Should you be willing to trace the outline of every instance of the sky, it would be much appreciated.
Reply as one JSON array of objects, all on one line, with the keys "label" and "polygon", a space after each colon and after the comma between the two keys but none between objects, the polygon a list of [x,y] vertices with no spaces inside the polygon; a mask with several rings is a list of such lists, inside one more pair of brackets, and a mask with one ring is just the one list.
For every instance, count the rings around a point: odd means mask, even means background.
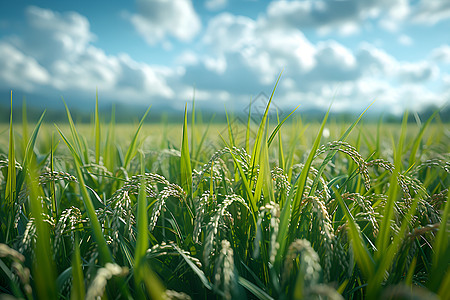
[{"label": "sky", "polygon": [[94,103],[97,88],[100,103],[145,104],[180,110],[195,97],[197,107],[221,111],[242,109],[258,95],[270,95],[281,73],[273,102],[279,108],[326,109],[332,104],[332,110],[340,112],[360,112],[376,99],[370,110],[401,114],[403,110],[417,111],[430,106],[442,107],[450,102],[450,0],[367,0],[321,1],[204,0],[66,1],[37,0],[31,1],[14,0],[0,2],[0,98],[2,103],[9,103],[11,89],[17,102],[26,97],[28,105],[61,106],[61,96],[71,106]]}]

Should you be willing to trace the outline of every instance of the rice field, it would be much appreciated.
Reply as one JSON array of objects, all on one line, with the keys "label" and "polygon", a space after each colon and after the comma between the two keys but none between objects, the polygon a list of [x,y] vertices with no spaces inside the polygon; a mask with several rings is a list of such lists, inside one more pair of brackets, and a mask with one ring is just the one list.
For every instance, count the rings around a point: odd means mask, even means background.
[{"label": "rice field", "polygon": [[45,124],[45,112],[37,124],[28,124],[27,118],[20,124],[11,122],[0,127],[0,298],[6,294],[19,299],[450,299],[449,203],[450,127],[434,115],[428,120],[407,124],[407,113],[402,124],[364,124],[364,113],[347,124],[330,121],[327,113],[320,124],[305,124],[295,113],[284,119],[268,120],[270,102],[258,125],[249,118],[241,124],[211,124],[201,119],[193,104],[185,111],[183,124],[144,124],[147,112],[137,124],[116,124],[112,115],[110,122],[104,122],[96,104],[91,125],[75,124],[67,107],[67,124]]}]

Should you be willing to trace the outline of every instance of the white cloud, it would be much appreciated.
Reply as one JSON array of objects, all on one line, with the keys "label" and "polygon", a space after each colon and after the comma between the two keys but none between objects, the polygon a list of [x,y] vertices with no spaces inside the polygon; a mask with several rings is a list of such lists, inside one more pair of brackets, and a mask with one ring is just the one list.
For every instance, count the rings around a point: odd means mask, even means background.
[{"label": "white cloud", "polygon": [[413,45],[414,41],[413,40],[410,36],[403,34],[398,37],[398,43],[404,46],[409,46]]},{"label": "white cloud", "polygon": [[170,36],[182,41],[190,41],[197,35],[201,28],[201,22],[199,17],[195,11],[191,1],[189,0],[137,0],[138,13],[129,16],[130,21],[138,32],[145,40],[148,44],[153,45],[165,40]]},{"label": "white cloud", "polygon": [[361,69],[362,73],[369,77],[375,77],[383,76],[386,74],[392,74],[396,68],[398,63],[395,58],[390,55],[383,50],[372,45],[367,43],[362,43],[356,53],[359,68]]},{"label": "white cloud", "polygon": [[0,41],[0,86],[7,89],[16,88],[20,88],[28,91],[33,89],[37,85],[44,85],[48,84],[50,77],[47,71],[33,58],[26,55],[16,48],[9,44]]},{"label": "white cloud", "polygon": [[227,65],[237,70],[246,66],[253,75],[246,80],[257,80],[262,84],[272,83],[280,71],[287,66],[290,66],[288,72],[304,72],[312,68],[314,62],[315,48],[305,37],[300,31],[295,29],[289,30],[269,27],[264,21],[256,21],[246,17],[240,16],[235,16],[228,13],[223,13],[212,19],[209,23],[202,41],[204,45],[210,48],[217,57],[224,57],[228,61]]},{"label": "white cloud", "polygon": [[365,26],[364,21],[372,19],[380,19],[381,24],[390,30],[396,30],[399,22],[406,19],[410,11],[410,8],[407,0],[381,1],[372,0],[364,1],[353,0],[341,1],[326,1],[322,0],[312,1],[283,1],[273,1],[268,5],[267,12],[267,18],[269,23],[273,26],[293,27],[301,29],[310,28],[318,29],[323,34],[327,34],[334,31],[344,35],[350,35],[359,32],[362,26]]},{"label": "white cloud", "polygon": [[437,62],[442,63],[450,64],[450,45],[443,45],[433,50],[431,54],[431,58]]},{"label": "white cloud", "polygon": [[416,83],[422,83],[430,80],[437,75],[439,71],[436,67],[427,62],[419,62],[417,63],[402,63],[399,67],[398,72],[398,76],[402,81]]},{"label": "white cloud", "polygon": [[[372,1],[363,2],[349,1],[343,4],[320,1],[280,1],[270,4],[266,15],[262,14],[256,19],[224,13],[218,14],[210,20],[198,41],[175,59],[173,67],[153,66],[135,60],[127,54],[109,55],[91,43],[96,39],[86,18],[76,13],[59,13],[34,7],[27,9],[27,35],[4,38],[0,43],[0,83],[6,88],[16,87],[32,91],[50,89],[66,94],[75,92],[91,96],[96,85],[104,99],[127,101],[151,101],[164,100],[168,104],[176,106],[191,98],[194,84],[196,88],[196,98],[206,107],[217,108],[217,101],[238,107],[245,107],[252,96],[262,92],[270,94],[278,74],[284,71],[274,99],[279,107],[290,107],[301,103],[303,108],[313,107],[320,108],[327,107],[334,97],[333,110],[361,111],[375,98],[379,99],[375,107],[399,111],[407,107],[413,109],[427,105],[427,101],[443,101],[442,93],[429,87],[445,85],[449,78],[438,76],[440,63],[450,63],[450,46],[444,45],[432,51],[428,61],[411,62],[401,62],[378,46],[363,42],[356,50],[334,40],[311,42],[298,27],[305,26],[318,26],[323,29],[352,33],[352,27],[361,24],[355,21],[389,16],[396,20],[402,19],[406,11],[401,9],[406,1]],[[148,43],[170,43],[170,37],[191,40],[200,29],[185,28],[184,21],[172,24],[173,28],[160,19],[164,13],[172,17],[180,12],[169,9],[165,12],[142,9],[139,14],[129,17],[138,17],[154,36],[148,38]],[[330,5],[343,6],[354,9],[347,12],[337,11],[340,16],[331,17]],[[153,3],[141,1],[149,8],[158,6],[171,7],[172,2],[158,0]],[[313,14],[305,19],[296,18],[292,11],[306,15]],[[400,34],[398,42],[409,43],[408,36]],[[186,4],[192,6],[191,2],[181,1]]]},{"label": "white cloud", "polygon": [[334,41],[318,42],[315,58],[316,63],[311,71],[307,75],[308,78],[318,81],[343,81],[356,79],[359,75],[359,71],[357,66],[356,59],[349,49],[346,48],[342,45]]},{"label": "white cloud", "polygon": [[174,92],[167,84],[167,80],[174,76],[173,72],[135,61],[127,55],[106,55],[104,51],[91,45],[94,36],[89,27],[89,23],[86,18],[74,12],[62,14],[36,7],[29,7],[27,11],[27,34],[23,37],[6,38],[0,42],[0,64],[2,81],[10,88],[21,89],[31,92],[37,92],[46,93],[48,89],[60,91],[65,93],[72,92],[90,95],[97,85],[104,96],[110,99],[123,101],[132,99],[138,102],[150,97],[165,98],[173,98]]},{"label": "white cloud", "polygon": [[220,10],[226,7],[228,3],[227,2],[229,1],[225,0],[207,0],[204,5],[209,10],[213,11]]},{"label": "white cloud", "polygon": [[431,25],[435,24],[443,20],[450,18],[450,1],[446,0],[435,0],[431,1],[427,0],[422,0],[418,5],[414,7],[414,11],[412,13],[412,18],[414,22],[423,23]]},{"label": "white cloud", "polygon": [[[256,20],[246,17],[223,13],[211,19],[205,31],[202,42],[211,52],[213,57],[198,55],[185,64],[184,83],[190,84],[189,80],[195,80],[195,84],[198,89],[219,92],[232,91],[235,98],[258,94],[259,90],[269,94],[280,71],[284,70],[280,85],[276,97],[277,105],[291,106],[295,103],[303,103],[302,107],[325,108],[336,95],[334,110],[342,110],[359,111],[365,107],[375,98],[379,99],[379,110],[389,107],[399,112],[408,106],[413,109],[425,105],[423,99],[418,99],[420,95],[411,96],[409,86],[421,84],[427,99],[437,99],[439,95],[428,90],[425,84],[436,79],[440,71],[434,64],[425,62],[400,62],[381,48],[364,42],[354,51],[333,40],[312,43],[297,29],[290,27],[274,26],[262,15]],[[308,2],[303,2],[304,6],[313,5]],[[403,100],[408,96],[411,102]]]}]

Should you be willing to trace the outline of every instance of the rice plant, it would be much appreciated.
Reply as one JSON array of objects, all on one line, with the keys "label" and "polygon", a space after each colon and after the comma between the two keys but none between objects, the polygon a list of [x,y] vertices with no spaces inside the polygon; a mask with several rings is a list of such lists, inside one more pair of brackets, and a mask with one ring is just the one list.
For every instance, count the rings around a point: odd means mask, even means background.
[{"label": "rice plant", "polygon": [[[402,125],[384,130],[390,124],[360,125],[364,112],[350,124],[333,124],[341,128],[331,128],[334,138],[326,140],[322,136],[328,121],[328,112],[320,124],[304,124],[294,111],[275,125],[269,125],[268,112],[275,88],[260,123],[254,127],[248,114],[244,138],[235,135],[230,122],[223,125],[228,135],[214,139],[214,126],[198,124],[201,114],[192,107],[190,115],[186,106],[178,142],[159,142],[149,146],[145,141],[152,133],[143,134],[148,109],[130,136],[116,135],[122,125],[116,124],[113,111],[110,124],[105,127],[96,102],[91,133],[84,133],[82,125],[74,123],[67,105],[68,126],[47,126],[44,113],[29,136],[25,117],[22,124],[14,124],[11,112],[6,151],[0,153],[0,293],[20,299],[361,299],[409,298],[422,299],[448,299],[450,292],[449,204],[450,136],[447,124],[440,124],[435,114],[417,130],[410,130],[406,113]],[[204,146],[210,140],[214,140],[213,147]]]}]

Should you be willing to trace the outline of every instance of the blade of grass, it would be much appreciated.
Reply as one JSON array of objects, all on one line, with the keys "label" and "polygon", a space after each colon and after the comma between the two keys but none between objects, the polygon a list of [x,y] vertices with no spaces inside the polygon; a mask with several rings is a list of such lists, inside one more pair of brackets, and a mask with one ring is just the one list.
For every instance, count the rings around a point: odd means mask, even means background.
[{"label": "blade of grass", "polygon": [[56,278],[56,269],[53,260],[52,261],[53,255],[51,249],[51,242],[48,224],[44,222],[41,201],[43,194],[36,181],[37,176],[35,168],[33,166],[29,166],[27,173],[27,182],[30,192],[30,198],[31,212],[35,222],[37,236],[34,251],[36,257],[33,266],[33,276],[37,293],[39,299],[57,299]]},{"label": "blade of grass", "polygon": [[69,110],[64,98],[62,98],[66,111],[67,116],[68,118],[70,130],[71,130],[72,138],[76,148],[75,148],[78,154],[79,161],[80,165],[82,165],[87,162],[88,162],[88,155],[87,151],[83,151],[84,147],[81,139],[77,131]]},{"label": "blade of grass", "polygon": [[[26,101],[24,96],[22,103],[22,151],[25,151],[28,139],[28,121],[27,114]],[[23,157],[26,155],[24,154],[26,153],[22,152]]]},{"label": "blade of grass", "polygon": [[260,153],[261,149],[261,145],[268,116],[268,112],[270,107],[271,102],[273,98],[276,88],[281,77],[282,72],[281,72],[278,77],[274,87],[272,93],[266,106],[265,111],[261,120],[255,140],[255,142],[253,148],[251,157],[252,161],[251,166],[250,178],[253,178],[254,174],[254,171],[256,167],[259,163]]},{"label": "blade of grass", "polygon": [[[278,164],[280,168],[284,169],[285,167],[285,160],[283,151],[282,138],[281,129],[279,129],[278,134]],[[279,117],[278,110],[277,111],[277,122],[280,123],[279,121]],[[284,203],[280,203],[281,207],[283,204]]]},{"label": "blade of grass", "polygon": [[271,174],[270,171],[269,159],[268,150],[268,143],[265,142],[267,138],[267,130],[266,130],[263,137],[263,143],[261,143],[260,160],[259,158],[260,167],[254,193],[254,200],[259,201],[262,191],[264,195],[264,204],[266,204],[270,201],[274,201],[274,193]]},{"label": "blade of grass", "polygon": [[360,231],[348,207],[343,200],[338,190],[331,186],[336,198],[347,220],[347,224],[349,225],[349,231],[355,257],[356,260],[365,278],[367,279],[372,277],[374,273],[375,269],[375,262],[364,242]]},{"label": "blade of grass", "polygon": [[99,164],[100,158],[100,149],[101,143],[100,145],[101,137],[100,124],[98,106],[98,87],[96,90],[96,95],[95,112],[94,116],[95,136],[95,154],[96,164]]},{"label": "blade of grass", "polygon": [[146,263],[142,267],[143,280],[148,294],[152,300],[166,300],[167,298],[165,295],[165,289],[161,281],[158,277],[150,268]]},{"label": "blade of grass", "polygon": [[[447,194],[447,199],[442,215],[441,223],[436,237],[435,239],[433,248],[434,252],[432,258],[432,269],[429,283],[428,288],[433,291],[438,291],[440,285],[442,290],[445,281],[442,276],[446,271],[446,279],[448,283],[450,280],[450,272],[448,267],[450,263],[450,253],[449,240],[448,225],[450,213],[450,193]],[[446,290],[449,290],[448,285]]]},{"label": "blade of grass", "polygon": [[12,233],[13,219],[14,212],[12,211],[16,200],[16,172],[15,149],[14,141],[13,118],[13,107],[12,105],[13,95],[11,90],[11,106],[10,117],[9,138],[8,161],[8,170],[7,177],[5,194],[7,218],[7,229],[5,242],[9,244],[10,234]]},{"label": "blade of grass", "polygon": [[256,299],[265,300],[271,300],[275,299],[273,298],[260,288],[251,282],[244,278],[240,276],[238,278],[238,283],[249,291],[255,296],[258,298]]},{"label": "blade of grass", "polygon": [[229,139],[230,146],[234,147],[235,145],[235,140],[233,131],[232,124],[231,122],[227,111],[225,107],[225,113],[227,121],[227,127],[228,131]]},{"label": "blade of grass", "polygon": [[247,153],[250,153],[250,140],[251,122],[251,113],[252,99],[250,99],[249,109],[247,119],[246,134],[245,145],[245,149]]},{"label": "blade of grass", "polygon": [[6,186],[5,194],[5,198],[8,202],[8,206],[12,206],[15,200],[16,196],[16,177],[15,148],[14,141],[13,118],[13,95],[11,90],[11,100],[10,123],[9,138],[8,161],[8,172]]},{"label": "blade of grass", "polygon": [[430,116],[426,122],[421,128],[414,141],[414,143],[412,147],[411,146],[411,151],[408,163],[410,167],[411,166],[414,164],[416,157],[417,152],[421,141],[422,141],[423,135],[426,129],[439,111],[437,110]]},{"label": "blade of grass", "polygon": [[125,156],[124,163],[124,168],[126,169],[131,161],[132,158],[136,155],[137,141],[138,136],[143,124],[146,117],[151,107],[151,105],[144,114],[140,122],[128,149]]},{"label": "blade of grass", "polygon": [[[56,190],[55,183],[54,181],[50,181],[51,196],[52,206],[52,211],[54,219],[56,220],[58,215],[58,207],[56,199]],[[54,133],[52,133],[51,143],[50,156],[50,169],[52,175],[54,171],[54,150],[55,152],[54,143]]]},{"label": "blade of grass", "polygon": [[[378,249],[376,257],[377,260],[385,253],[386,249],[390,243],[391,222],[394,212],[394,207],[398,193],[398,175],[401,170],[401,162],[403,149],[403,145],[406,135],[406,130],[408,114],[409,113],[405,112],[403,119],[399,141],[392,141],[393,150],[395,154],[394,159],[394,171],[391,176],[390,181],[388,193],[388,198],[384,210],[383,216],[380,227],[378,236],[376,242],[377,249]],[[398,145],[396,149],[396,144]]]},{"label": "blade of grass", "polygon": [[442,299],[447,299],[444,297],[448,297],[449,294],[450,296],[450,268],[447,268],[445,275],[443,275],[442,283],[439,289],[438,294],[441,300]]},{"label": "blade of grass", "polygon": [[192,191],[192,172],[190,159],[189,148],[189,143],[187,134],[187,106],[185,106],[185,112],[184,117],[183,130],[181,150],[181,163],[180,167],[181,173],[181,185],[188,195],[191,195]]},{"label": "blade of grass", "polygon": [[44,111],[36,124],[34,129],[28,141],[25,152],[23,164],[24,168],[26,168],[31,164],[34,152],[33,151],[37,138],[38,133],[42,124],[46,111]]},{"label": "blade of grass", "polygon": [[[140,285],[141,281],[143,280],[142,267],[143,263],[143,259],[145,255],[148,248],[148,233],[147,235],[148,227],[147,205],[146,190],[146,183],[143,177],[141,180],[138,197],[137,214],[137,236],[135,252],[134,269],[134,276],[137,290],[139,295],[144,299]],[[145,164],[144,155],[140,150],[141,175],[145,175]]]},{"label": "blade of grass", "polygon": [[[210,120],[202,136],[199,144],[198,145],[196,153],[194,159],[194,161],[198,162],[199,157],[201,152],[202,147],[207,137],[207,134],[209,131],[210,126],[215,116],[216,115],[213,115]],[[193,169],[196,167],[192,167]]]},{"label": "blade of grass", "polygon": [[85,289],[84,278],[82,268],[82,264],[80,251],[78,234],[75,234],[74,251],[72,257],[72,278],[73,278],[72,282],[70,300],[80,300],[85,299],[85,294],[86,296]]},{"label": "blade of grass", "polygon": [[[416,196],[404,217],[401,224],[400,229],[396,234],[389,245],[385,252],[380,255],[376,255],[376,271],[372,277],[368,279],[367,294],[369,299],[378,299],[381,289],[382,283],[394,260],[405,238],[407,230],[411,220],[415,214],[417,206],[420,198]],[[401,269],[404,269],[402,265]]]},{"label": "blade of grass", "polygon": [[202,283],[208,290],[212,290],[212,288],[211,284],[207,278],[204,273],[196,264],[192,262],[192,260],[188,258],[178,246],[174,245],[173,246],[180,255],[181,256],[182,256],[185,261],[194,272],[199,278]]},{"label": "blade of grass", "polygon": [[[191,120],[191,142],[190,155],[193,157],[195,157],[195,152],[196,154],[195,147],[195,132],[196,134],[195,127],[195,89],[194,87],[192,103]],[[195,167],[195,162],[193,167],[194,169]]]},{"label": "blade of grass", "polygon": [[105,167],[106,166],[108,170],[112,171],[115,169],[116,153],[115,148],[116,150],[115,139],[115,106],[113,103],[111,114],[111,118],[106,142],[104,150]]},{"label": "blade of grass", "polygon": [[[297,110],[300,105],[298,105],[295,109],[284,118],[281,122],[281,123],[279,122],[275,129],[272,132],[267,142],[269,147],[270,147],[271,144],[275,136],[282,126],[287,119]],[[278,117],[278,110],[277,112],[277,119]]]},{"label": "blade of grass", "polygon": [[300,220],[300,214],[301,208],[300,206],[306,184],[307,179],[310,168],[316,152],[319,146],[323,131],[328,118],[331,107],[330,107],[327,112],[323,120],[319,131],[315,140],[314,144],[301,172],[297,181],[296,186],[296,193],[293,204],[292,209],[292,215],[291,219],[292,221],[290,229],[291,237],[291,243],[295,237],[294,232]]}]

